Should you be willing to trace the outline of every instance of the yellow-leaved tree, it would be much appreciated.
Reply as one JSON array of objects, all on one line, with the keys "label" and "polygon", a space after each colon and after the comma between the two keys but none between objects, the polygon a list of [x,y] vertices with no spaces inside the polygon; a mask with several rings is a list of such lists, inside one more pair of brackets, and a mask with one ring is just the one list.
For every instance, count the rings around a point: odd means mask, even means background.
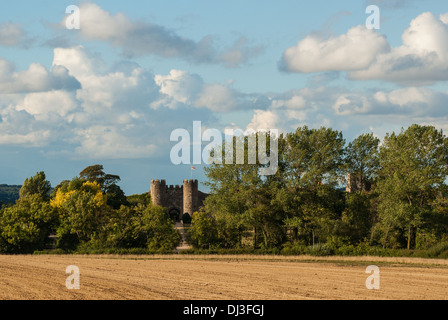
[{"label": "yellow-leaved tree", "polygon": [[72,181],[68,181],[64,183],[55,191],[55,195],[50,202],[51,206],[57,209],[59,216],[60,224],[57,230],[58,247],[69,249],[75,248],[80,243],[89,241],[101,234],[104,228],[107,224],[109,208],[107,205],[107,200],[101,189],[101,186],[96,181],[85,181],[75,177]]}]

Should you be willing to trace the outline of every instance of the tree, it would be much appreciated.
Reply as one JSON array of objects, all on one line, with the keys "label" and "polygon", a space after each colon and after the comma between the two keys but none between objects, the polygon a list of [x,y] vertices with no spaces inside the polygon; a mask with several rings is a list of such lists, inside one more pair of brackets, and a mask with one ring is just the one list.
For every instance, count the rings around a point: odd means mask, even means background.
[{"label": "tree", "polygon": [[70,243],[68,246],[72,248],[79,243],[87,242],[103,234],[108,220],[108,216],[110,212],[106,204],[106,197],[102,192],[98,182],[85,181],[79,188],[78,184],[79,180],[75,178],[73,181],[58,190],[55,197],[50,202],[51,206],[58,210],[60,218],[60,223],[57,230],[57,234],[62,246],[65,239],[70,239]]},{"label": "tree", "polygon": [[382,224],[386,226],[386,234],[393,227],[406,230],[407,248],[414,247],[415,229],[421,226],[427,218],[428,213],[432,210],[431,205],[437,193],[443,186],[448,174],[448,139],[438,130],[431,126],[422,126],[414,124],[406,130],[402,129],[399,134],[393,133],[385,137],[383,145],[380,150],[380,168],[375,190],[379,195],[378,213]]},{"label": "tree", "polygon": [[348,226],[349,232],[348,236],[355,242],[361,241],[363,239],[368,237],[373,225],[374,216],[372,206],[372,195],[361,191],[350,192],[345,194],[345,208],[342,217],[342,221]]},{"label": "tree", "polygon": [[217,222],[204,211],[194,212],[192,219],[192,223],[188,233],[189,238],[192,244],[195,248],[204,249],[208,249],[219,244],[218,233],[218,227]]},{"label": "tree", "polygon": [[317,237],[324,240],[327,235],[333,220],[338,218],[341,213],[340,206],[340,194],[336,189],[343,176],[343,165],[345,140],[340,132],[328,128],[310,129],[306,126],[297,128],[295,132],[289,133],[284,137],[285,141],[280,163],[286,163],[283,173],[284,187],[283,198],[276,197],[277,205],[285,207],[286,217],[285,222],[288,227],[293,229],[294,233],[304,235],[308,242],[314,244]]},{"label": "tree", "polygon": [[127,206],[130,204],[129,203],[126,196],[124,192],[118,185],[114,184],[108,186],[105,193],[107,197],[107,204],[113,208],[114,209],[118,209],[123,205]]},{"label": "tree", "polygon": [[155,206],[151,204],[143,209],[140,223],[138,227],[140,232],[146,237],[146,245],[149,249],[166,251],[170,251],[176,248],[181,239],[179,232],[174,227],[173,223],[166,213],[165,208]]},{"label": "tree", "polygon": [[354,186],[349,186],[361,191],[367,191],[366,188],[367,184],[372,182],[373,178],[375,177],[379,168],[379,139],[375,137],[371,134],[362,134],[348,144],[345,150],[346,155],[345,160],[345,167],[346,173],[351,175],[352,179],[359,183]]},{"label": "tree", "polygon": [[171,251],[179,244],[180,239],[180,235],[174,228],[172,223],[169,219],[164,208],[156,207],[151,204],[146,205],[140,204],[130,207],[122,206],[119,210],[113,211],[108,223],[107,232],[107,240],[104,242],[110,247],[127,248],[146,248],[158,250]]},{"label": "tree", "polygon": [[336,131],[329,128],[310,129],[306,126],[297,128],[295,132],[286,134],[286,147],[283,156],[287,165],[285,172],[289,185],[296,185],[307,188],[323,184],[331,186],[336,186],[341,180],[345,141],[341,132]]},{"label": "tree", "polygon": [[94,181],[98,183],[104,191],[110,186],[121,180],[119,176],[118,175],[106,174],[103,170],[103,166],[101,165],[93,165],[86,168],[80,172],[79,177],[88,181]]},{"label": "tree", "polygon": [[49,241],[48,237],[55,227],[57,219],[57,215],[49,203],[43,200],[40,194],[31,194],[18,200],[14,206],[8,207],[3,210],[0,219],[0,240],[1,246],[0,251],[4,253],[31,253],[36,250],[42,250]]},{"label": "tree", "polygon": [[120,208],[121,205],[130,205],[123,191],[116,183],[122,179],[117,175],[107,174],[102,170],[104,169],[102,165],[97,164],[88,167],[81,171],[79,177],[84,180],[98,183],[103,191],[107,196],[107,204],[113,208],[116,209]]},{"label": "tree", "polygon": [[45,201],[49,200],[51,188],[51,183],[46,180],[46,176],[44,172],[38,172],[35,176],[28,178],[24,181],[23,185],[20,190],[19,195],[20,193],[20,198],[25,198],[32,195],[37,194]]},{"label": "tree", "polygon": [[259,169],[263,167],[263,164],[257,163],[249,164],[249,160],[242,163],[237,163],[238,145],[244,146],[244,159],[249,159],[249,152],[257,153],[257,149],[253,150],[249,150],[249,138],[257,138],[254,133],[254,136],[249,136],[233,137],[233,142],[227,141],[223,150],[212,150],[212,152],[221,152],[224,159],[228,144],[232,144],[233,159],[232,164],[220,163],[214,163],[207,166],[204,170],[208,180],[205,184],[211,189],[211,195],[204,201],[204,211],[208,214],[215,220],[218,227],[220,245],[224,247],[232,247],[240,245],[244,234],[249,230],[254,230],[255,226],[252,222],[256,221],[252,218],[254,212],[249,210],[255,206],[260,200],[259,196],[267,179],[260,175]]}]

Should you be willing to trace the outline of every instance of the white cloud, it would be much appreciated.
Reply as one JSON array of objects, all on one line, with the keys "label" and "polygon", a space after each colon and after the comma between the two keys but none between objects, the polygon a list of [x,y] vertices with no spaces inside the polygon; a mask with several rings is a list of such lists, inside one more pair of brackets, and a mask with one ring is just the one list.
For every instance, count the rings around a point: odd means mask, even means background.
[{"label": "white cloud", "polygon": [[262,130],[278,129],[279,123],[279,117],[277,114],[272,111],[260,110],[254,110],[254,114],[252,119],[250,123],[247,125],[246,129],[250,129],[255,131]]},{"label": "white cloud", "polygon": [[[215,47],[213,36],[207,35],[197,41],[183,37],[174,31],[163,26],[143,21],[136,22],[132,21],[121,12],[114,15],[94,3],[85,3],[80,6],[81,25],[80,34],[86,39],[92,41],[103,41],[121,49],[126,56],[154,55],[168,58],[172,57],[184,59],[191,62],[220,64],[232,68],[240,66],[261,53],[262,47],[249,45],[246,38],[241,37],[228,49],[222,52]],[[61,23],[61,27],[65,26],[65,19]]]},{"label": "white cloud", "polygon": [[204,107],[216,112],[225,112],[233,110],[238,107],[238,98],[237,100],[238,93],[230,88],[220,84],[212,84],[208,85],[205,85],[202,91],[199,95],[197,100],[194,102],[194,106],[200,108]]},{"label": "white cloud", "polygon": [[36,131],[23,134],[10,133],[4,134],[6,133],[0,133],[0,145],[15,145],[30,146],[37,147],[45,145],[48,143],[48,140],[51,136],[51,130],[39,130],[41,131]]},{"label": "white cloud", "polygon": [[21,71],[16,71],[14,65],[8,61],[0,58],[0,93],[5,94],[16,93],[39,92],[43,91],[64,89],[69,90],[76,90],[80,85],[78,81],[73,77],[69,75],[66,68],[59,66],[53,66],[49,72],[43,65],[36,63],[32,63],[27,70]]},{"label": "white cloud", "polygon": [[87,129],[77,131],[77,136],[81,146],[76,147],[74,152],[78,157],[94,159],[123,159],[146,158],[153,157],[158,150],[159,149],[157,145],[149,143],[140,143],[143,142],[129,135],[125,132],[121,132],[120,128],[108,126],[94,126]]},{"label": "white cloud", "polygon": [[32,146],[37,147],[47,145],[52,138],[51,129],[50,129],[41,123],[37,122],[33,116],[24,111],[18,111],[13,106],[9,106],[0,110],[0,145],[13,145]]},{"label": "white cloud", "polygon": [[24,99],[22,104],[17,105],[16,110],[20,111],[23,110],[27,111],[30,114],[36,116],[36,119],[39,119],[39,116],[46,115],[50,113],[54,113],[59,115],[62,117],[66,117],[69,112],[75,110],[78,105],[73,92],[69,92],[61,90],[52,91],[33,93],[27,94]]},{"label": "white cloud", "polygon": [[77,47],[63,48],[55,48],[54,51],[53,61],[52,66],[63,66],[68,69],[71,75],[75,77],[81,81],[95,73],[100,73],[100,66],[104,66],[102,60],[87,53],[83,46],[75,46]]},{"label": "white cloud", "polygon": [[409,28],[405,30],[402,36],[402,45],[392,49],[389,53],[380,54],[374,62],[369,67],[362,70],[353,71],[348,74],[351,79],[359,80],[382,79],[408,85],[422,85],[441,80],[448,80],[448,27],[446,15],[441,15],[440,19],[429,12],[424,12],[411,21]]},{"label": "white cloud", "polygon": [[389,51],[389,46],[385,37],[380,35],[374,31],[368,29],[364,26],[358,26],[352,28],[345,34],[327,39],[322,39],[314,34],[308,36],[299,42],[296,46],[286,49],[283,55],[282,66],[286,71],[308,73],[313,72],[349,70],[357,70],[366,68],[372,63],[377,55]]},{"label": "white cloud", "polygon": [[151,107],[156,110],[162,107],[173,109],[187,108],[192,107],[200,109],[207,109],[214,112],[222,113],[235,110],[251,103],[244,95],[226,85],[218,83],[209,84],[204,82],[202,78],[196,74],[192,74],[186,71],[180,70],[171,70],[168,75],[154,75],[155,82],[160,88],[160,98],[151,103]]},{"label": "white cloud", "polygon": [[405,88],[388,91],[384,91],[380,90],[372,93],[360,92],[343,93],[336,96],[333,108],[336,115],[346,116],[351,115],[401,115],[409,117],[420,117],[424,116],[433,117],[437,117],[441,115],[446,115],[446,106],[448,102],[448,93],[438,92],[429,88],[413,87]]},{"label": "white cloud", "polygon": [[322,39],[313,33],[300,41],[298,45],[285,50],[280,66],[286,71],[307,73],[318,72],[345,71],[351,80],[384,80],[410,86],[425,85],[438,81],[448,81],[448,14],[443,14],[437,17],[432,12],[424,12],[411,21],[409,27],[402,33],[402,45],[391,48],[385,37],[362,26],[353,27],[345,34],[327,39]]},{"label": "white cloud", "polygon": [[157,93],[158,88],[155,83],[153,74],[134,64],[124,64],[120,65],[115,69],[111,69],[107,71],[104,63],[100,58],[88,53],[83,47],[75,47],[71,48],[59,48],[54,50],[54,58],[53,65],[61,65],[68,69],[71,74],[75,75],[82,85],[81,89],[77,90],[77,99],[81,101],[84,112],[90,114],[94,114],[111,118],[123,112],[128,113],[135,110],[148,108],[152,100],[159,95]]},{"label": "white cloud", "polygon": [[168,107],[174,110],[183,105],[191,105],[197,98],[198,94],[202,91],[204,84],[202,78],[198,75],[189,73],[182,70],[171,70],[168,75],[155,75],[154,79],[156,84],[160,87],[159,91],[162,95],[161,99],[153,103],[152,107],[156,109],[162,106]]},{"label": "white cloud", "polygon": [[288,109],[303,109],[306,105],[306,101],[304,97],[300,95],[293,95],[292,97],[286,100],[278,99],[274,99],[272,102],[271,107],[274,108],[279,108],[284,107]]},{"label": "white cloud", "polygon": [[351,94],[343,94],[338,97],[332,107],[335,112],[335,114],[340,115],[347,115],[354,114],[365,113],[371,109],[371,105],[367,98],[361,95]]}]

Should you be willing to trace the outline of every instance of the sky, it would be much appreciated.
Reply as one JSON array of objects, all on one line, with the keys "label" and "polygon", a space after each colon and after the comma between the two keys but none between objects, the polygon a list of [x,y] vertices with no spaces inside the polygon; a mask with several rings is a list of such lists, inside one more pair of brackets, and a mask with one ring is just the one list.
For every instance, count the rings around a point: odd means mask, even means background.
[{"label": "sky", "polygon": [[[202,129],[213,128],[224,132],[225,128],[261,130],[276,129],[285,133],[305,125],[312,128],[329,127],[342,132],[347,143],[363,133],[372,133],[382,139],[388,133],[397,132],[414,123],[434,126],[448,132],[448,7],[445,0],[352,0],[330,1],[265,0],[225,1],[196,0],[140,1],[94,1],[18,0],[1,3],[0,13],[0,184],[19,184],[37,172],[44,171],[52,186],[75,177],[88,165],[103,164],[105,172],[121,176],[120,186],[127,195],[148,192],[151,179],[164,179],[175,186],[192,177],[204,183],[203,163],[194,165],[196,170],[191,171],[191,164],[174,165],[169,154],[176,142],[170,141],[172,131],[180,128],[191,132],[194,121],[201,121]],[[372,12],[365,9],[372,4],[378,8],[379,26],[372,28],[370,24]],[[76,22],[79,16],[79,28],[67,28]],[[75,5],[80,11],[66,10]]]}]

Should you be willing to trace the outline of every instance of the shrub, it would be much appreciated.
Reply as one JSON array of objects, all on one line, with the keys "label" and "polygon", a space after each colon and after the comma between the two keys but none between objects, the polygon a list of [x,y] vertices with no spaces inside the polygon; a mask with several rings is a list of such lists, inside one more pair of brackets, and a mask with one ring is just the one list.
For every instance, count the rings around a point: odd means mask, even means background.
[{"label": "shrub", "polygon": [[318,243],[313,246],[308,246],[306,252],[308,254],[314,256],[326,256],[333,255],[334,253],[334,251],[328,244],[324,243]]}]

